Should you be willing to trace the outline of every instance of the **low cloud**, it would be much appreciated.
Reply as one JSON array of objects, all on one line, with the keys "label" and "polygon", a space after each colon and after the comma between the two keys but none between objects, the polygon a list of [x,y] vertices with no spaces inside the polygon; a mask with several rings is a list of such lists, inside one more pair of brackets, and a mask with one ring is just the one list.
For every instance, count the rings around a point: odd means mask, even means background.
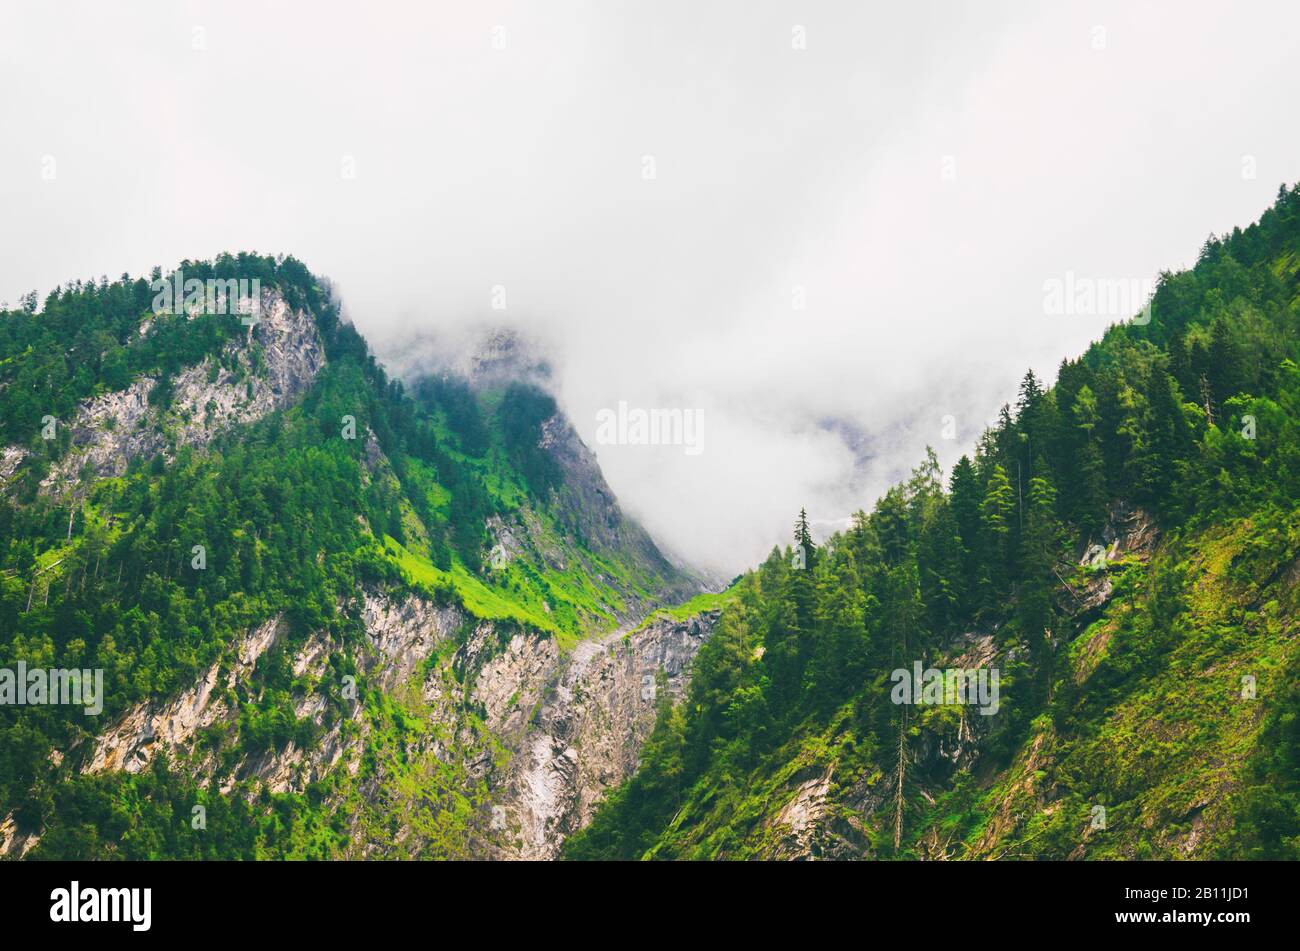
[{"label": "low cloud", "polygon": [[[828,531],[913,466],[929,443],[949,465],[1013,392],[1027,366],[1046,376],[1115,318],[1045,312],[1043,282],[1068,275],[1139,281],[1190,263],[1205,235],[1253,220],[1285,181],[1300,179],[1300,130],[1293,121],[1300,8],[1280,1],[1235,18],[1209,2],[1150,7],[1104,2],[1053,10],[1035,4],[915,5],[887,12],[850,2],[435,4],[395,12],[327,2],[303,10],[259,3],[22,6],[0,12],[1,205],[6,209],[0,300],[77,277],[120,274],[241,249],[291,253],[335,281],[356,324],[394,366],[410,366],[413,339],[449,341],[487,326],[518,326],[546,344],[558,395],[624,504],[669,548],[722,575],[739,571],[785,540],[801,505]],[[598,412],[619,405],[702,410],[705,447],[597,444]]]}]

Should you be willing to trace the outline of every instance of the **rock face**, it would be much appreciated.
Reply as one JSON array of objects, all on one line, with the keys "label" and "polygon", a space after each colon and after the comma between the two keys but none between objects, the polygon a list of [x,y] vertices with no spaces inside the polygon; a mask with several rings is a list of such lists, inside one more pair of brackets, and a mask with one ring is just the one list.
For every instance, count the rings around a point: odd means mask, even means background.
[{"label": "rock face", "polygon": [[474,346],[465,350],[452,366],[453,371],[480,386],[501,385],[517,381],[542,382],[550,378],[550,368],[548,360],[540,354],[540,346],[536,340],[524,340],[516,331],[504,328],[498,328],[489,332]]},{"label": "rock face", "polygon": [[524,737],[518,766],[507,783],[506,802],[518,830],[513,855],[527,859],[555,858],[565,838],[588,824],[606,790],[630,778],[636,768],[640,750],[655,722],[657,698],[662,690],[678,700],[686,687],[689,664],[718,619],[716,611],[685,621],[655,620],[633,634],[582,643],[551,680],[540,710]]},{"label": "rock face", "polygon": [[[397,599],[369,590],[357,605],[366,638],[355,655],[359,681],[388,693],[417,689],[438,741],[433,753],[487,784],[491,806],[474,843],[474,857],[554,859],[568,835],[587,824],[604,792],[632,775],[641,745],[653,727],[657,696],[665,690],[676,699],[685,688],[690,662],[713,628],[717,612],[686,621],[654,620],[635,632],[584,642],[566,656],[552,638],[526,630],[504,634],[497,626],[415,595]],[[250,632],[207,669],[193,686],[163,704],[142,703],[123,714],[95,740],[81,767],[84,773],[118,769],[139,773],[161,750],[202,782],[229,792],[238,781],[256,780],[273,792],[299,792],[337,768],[356,776],[372,726],[362,704],[352,701],[331,717],[331,702],[347,693],[334,683],[329,658],[340,648],[318,633],[294,648],[291,666],[300,688],[294,694],[294,713],[318,727],[317,739],[301,749],[295,743],[230,762],[203,740],[206,732],[232,729],[239,715],[238,695],[254,689],[249,681],[258,662],[288,635],[284,622],[275,617]],[[465,710],[479,710],[487,730],[486,739],[465,730]],[[379,773],[366,789],[369,796],[384,796],[384,777]],[[362,846],[359,856],[385,854],[375,846]],[[446,666],[428,666],[428,660],[446,653]],[[492,747],[504,748],[504,761],[495,761]]]},{"label": "rock face", "polygon": [[499,326],[484,330],[470,329],[460,331],[424,326],[392,344],[384,355],[385,363],[401,377],[435,374],[447,374],[464,379],[477,389],[502,386],[515,382],[527,382],[546,388],[552,379],[551,358],[542,340],[507,327]]},{"label": "rock face", "polygon": [[1090,540],[1084,547],[1079,562],[1081,566],[1091,564],[1100,566],[1126,556],[1130,556],[1145,560],[1153,552],[1159,537],[1159,531],[1153,516],[1144,509],[1118,502],[1111,506],[1106,523],[1101,529],[1099,541]]},{"label": "rock face", "polygon": [[[183,446],[204,447],[219,433],[233,426],[253,422],[297,399],[310,385],[325,362],[324,349],[311,314],[291,308],[279,291],[265,290],[258,324],[251,328],[247,339],[230,343],[219,361],[211,357],[178,373],[174,381],[174,396],[166,413],[148,405],[148,396],[158,380],[142,376],[126,389],[105,394],[83,402],[71,422],[73,450],[55,465],[42,482],[42,491],[55,492],[75,481],[87,465],[96,478],[122,475],[133,458],[172,453]],[[0,478],[6,478],[18,464],[9,465],[11,450],[6,450]]]},{"label": "rock face", "polygon": [[1062,602],[1063,609],[1085,619],[1095,616],[1109,601],[1113,593],[1113,583],[1110,576],[1110,566],[1122,559],[1149,560],[1160,538],[1160,533],[1153,516],[1144,509],[1116,502],[1111,508],[1106,524],[1101,528],[1100,541],[1089,541],[1083,545],[1078,562],[1080,566],[1091,566],[1096,570],[1080,594],[1072,595],[1073,603]]},{"label": "rock face", "polygon": [[774,849],[778,857],[795,859],[817,855],[823,850],[821,825],[827,812],[827,802],[832,776],[829,770],[813,776],[798,785],[793,796],[777,814],[774,822],[781,834]]},{"label": "rock face", "polygon": [[[543,423],[540,444],[559,468],[563,479],[548,501],[561,524],[577,533],[594,552],[631,562],[636,572],[654,581],[660,604],[682,602],[706,589],[706,580],[687,565],[670,561],[641,526],[623,512],[595,457],[563,412],[557,412]],[[485,391],[521,382],[555,394],[550,358],[543,342],[509,329],[496,328],[471,339],[449,340],[419,337],[406,341],[400,352],[393,355],[393,363],[404,375],[417,376],[421,373],[449,373],[466,380],[473,390]],[[509,523],[495,517],[488,523],[494,543],[489,559],[493,564],[507,565],[524,546],[534,549],[552,568],[563,571],[576,551],[553,544],[526,506]],[[623,622],[641,618],[652,606],[632,598],[625,608],[615,611]],[[592,563],[581,566],[597,576],[601,569]]]},{"label": "rock face", "polygon": [[18,467],[27,454],[26,450],[16,446],[0,448],[0,486],[11,478]]},{"label": "rock face", "polygon": [[82,403],[72,424],[73,451],[52,468],[42,484],[42,489],[56,489],[64,483],[75,479],[82,468],[88,464],[96,477],[121,475],[132,457],[153,455],[164,447],[166,440],[160,425],[154,425],[147,398],[156,381],[153,377],[141,377],[125,390],[108,393]]},{"label": "rock face", "polygon": [[83,768],[84,772],[118,769],[138,773],[145,768],[158,750],[166,748],[173,752],[191,752],[198,731],[230,718],[234,714],[224,693],[251,674],[258,660],[281,634],[281,623],[277,618],[258,626],[233,648],[233,659],[224,675],[221,662],[213,663],[196,683],[162,706],[140,703],[97,738],[93,751]]},{"label": "rock face", "polygon": [[40,837],[38,833],[26,833],[18,828],[14,817],[11,813],[0,822],[0,858],[9,858],[16,859],[21,858],[39,843]]},{"label": "rock face", "polygon": [[[893,770],[873,770],[855,778],[836,774],[833,768],[817,766],[795,771],[779,792],[780,805],[766,821],[765,857],[776,859],[860,859],[875,856],[867,825],[873,816],[892,816],[898,781]],[[1111,574],[1127,563],[1149,561],[1162,537],[1152,514],[1138,507],[1116,502],[1096,540],[1083,538],[1077,550],[1080,566],[1093,568],[1077,591],[1063,584],[1057,593],[1062,621],[1050,639],[1057,650],[1063,650],[1065,642],[1101,613],[1113,594]],[[911,741],[905,784],[909,797],[919,796],[929,802],[950,787],[952,775],[966,769],[978,775],[983,765],[980,760],[994,720],[962,707],[951,717],[929,717],[918,707]],[[926,665],[941,669],[1005,669],[1018,650],[999,647],[993,633],[984,631],[959,634]],[[1048,756],[1041,734],[1026,751],[1024,762],[1005,796],[1003,810],[992,817],[977,852],[986,855],[1005,829],[1016,821],[1010,806],[1018,792],[1033,785],[1035,774]],[[1084,680],[1105,648],[1111,631],[1102,629],[1077,653],[1077,682]],[[930,859],[954,858],[952,846],[933,829],[916,845],[921,854]]]},{"label": "rock face", "polygon": [[[705,584],[689,570],[668,561],[649,535],[638,523],[624,515],[612,490],[604,478],[595,455],[581,439],[565,415],[558,413],[543,423],[540,444],[557,463],[563,474],[562,484],[553,494],[553,503],[561,520],[578,529],[596,552],[617,552],[632,559],[640,570],[665,581],[666,586],[661,595],[666,602],[683,601],[705,589]],[[629,615],[639,616],[645,613],[646,605],[635,605]]]},{"label": "rock face", "polygon": [[362,619],[370,649],[361,655],[359,666],[380,689],[390,691],[409,678],[438,644],[453,637],[465,621],[465,616],[457,609],[448,607],[440,608],[423,598],[411,597],[396,602],[368,591],[363,598]]},{"label": "rock face", "polygon": [[[293,632],[282,617],[272,617],[233,642],[183,691],[164,700],[138,703],[67,754],[70,767],[85,773],[142,771],[161,754],[205,786],[231,791],[301,792],[326,777],[345,778],[330,794],[354,833],[359,858],[423,853],[418,821],[405,821],[406,806],[427,809],[436,796],[399,766],[432,755],[476,815],[464,849],[470,857],[554,858],[566,837],[587,823],[606,790],[630,777],[655,718],[658,695],[681,696],[691,660],[714,626],[716,612],[683,622],[657,619],[640,628],[581,643],[567,654],[547,634],[484,620],[410,592],[366,590],[338,605],[361,635]],[[45,493],[67,491],[86,473],[95,478],[121,475],[133,458],[170,457],[183,446],[204,447],[221,432],[289,405],[308,389],[326,360],[314,320],[274,291],[263,294],[260,320],[247,337],[174,377],[172,401],[166,411],[150,406],[151,377],[81,404],[72,423],[72,448],[41,484]],[[551,501],[559,519],[576,528],[592,552],[614,552],[643,582],[609,610],[630,625],[648,611],[644,589],[664,600],[685,599],[703,588],[698,579],[668,563],[645,531],[623,515],[591,452],[559,413],[544,424],[542,444],[563,469],[564,483]],[[560,547],[542,526],[539,510],[525,507],[508,519],[493,515],[494,564],[536,549],[551,566],[601,572],[581,549]],[[258,668],[269,661],[293,670],[290,702],[293,739],[279,742],[249,741],[245,730],[268,698]],[[497,339],[472,369],[478,379],[517,377],[524,355],[512,338]],[[393,478],[374,433],[366,431],[366,479]],[[0,480],[5,480],[23,463],[24,449],[0,451]],[[0,852],[20,854],[32,845],[0,825]],[[347,811],[372,806],[384,819],[376,824]],[[422,730],[391,726],[394,719],[420,718]]]},{"label": "rock face", "polygon": [[[98,737],[81,770],[88,773],[118,769],[136,773],[144,769],[156,753],[165,748],[174,759],[184,760],[189,771],[209,781],[217,777],[226,790],[238,779],[261,778],[273,792],[300,791],[308,782],[318,779],[346,753],[360,754],[364,728],[357,730],[354,743],[346,748],[339,743],[342,722],[327,726],[325,714],[331,691],[347,697],[342,684],[327,683],[330,654],[338,648],[320,633],[312,636],[294,652],[291,666],[296,677],[309,686],[295,696],[295,714],[326,729],[310,750],[298,749],[292,741],[282,750],[243,760],[231,766],[220,764],[214,754],[198,742],[201,731],[211,727],[230,728],[240,713],[236,693],[247,688],[258,661],[287,634],[282,618],[273,618],[256,628],[227,650],[226,656],[211,665],[192,686],[163,704],[138,703]],[[396,602],[379,593],[366,592],[359,604],[367,640],[357,659],[357,668],[379,689],[390,690],[411,677],[418,665],[439,643],[455,635],[464,619],[457,609],[437,607],[424,598],[412,597]],[[359,708],[354,705],[341,720],[360,723]]]}]

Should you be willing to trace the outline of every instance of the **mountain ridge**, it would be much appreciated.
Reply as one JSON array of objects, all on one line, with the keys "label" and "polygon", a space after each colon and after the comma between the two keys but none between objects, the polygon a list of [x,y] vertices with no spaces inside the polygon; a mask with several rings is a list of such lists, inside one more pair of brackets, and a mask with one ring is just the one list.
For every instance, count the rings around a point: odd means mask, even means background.
[{"label": "mountain ridge", "polygon": [[[1080,358],[1063,360],[1053,388],[1026,374],[1019,395],[944,481],[933,453],[846,530],[815,546],[801,512],[793,542],[742,578],[696,662],[687,700],[660,716],[635,777],[610,794],[588,828],[566,841],[564,856],[576,859],[860,858],[985,859],[1297,858],[1300,841],[1300,737],[1296,730],[1297,615],[1300,611],[1300,455],[1295,451],[1300,395],[1300,190],[1286,187],[1255,224],[1206,241],[1193,270],[1164,274],[1142,319],[1114,326]],[[939,692],[918,702],[892,691],[914,669],[1001,676],[997,711],[984,717]]]},{"label": "mountain ridge", "polygon": [[[213,262],[182,262],[191,279],[259,279],[260,318],[247,324],[235,313],[153,313],[144,279],[72,285],[0,319],[0,392],[6,399],[6,437],[32,423],[27,440],[9,444],[0,490],[0,644],[9,663],[103,667],[107,689],[102,718],[59,707],[0,708],[0,855],[32,857],[518,856],[550,850],[604,784],[622,779],[654,713],[641,679],[669,666],[664,689],[674,690],[709,624],[656,621],[616,641],[654,608],[700,590],[700,583],[665,560],[644,530],[623,515],[592,457],[547,394],[502,376],[480,387],[446,376],[391,382],[341,313],[331,289],[292,259],[227,254]],[[605,690],[555,702],[578,645],[598,635],[629,669],[608,667]],[[54,395],[58,416],[11,397],[29,389]],[[555,794],[543,803],[529,801],[522,776],[544,777]],[[535,763],[572,726],[581,737]],[[77,361],[90,346],[100,349],[96,362]],[[589,707],[605,714],[583,727]]]}]

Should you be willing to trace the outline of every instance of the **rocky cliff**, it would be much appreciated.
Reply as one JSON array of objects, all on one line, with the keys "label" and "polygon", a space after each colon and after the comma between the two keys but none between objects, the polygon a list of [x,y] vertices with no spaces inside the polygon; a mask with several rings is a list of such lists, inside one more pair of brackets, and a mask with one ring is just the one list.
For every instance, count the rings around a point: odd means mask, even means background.
[{"label": "rocky cliff", "polygon": [[[383,375],[352,328],[339,324],[332,300],[285,264],[289,282],[263,292],[258,322],[234,339],[184,351],[208,355],[162,379],[160,370],[81,401],[59,428],[70,436],[47,460],[30,445],[0,449],[0,502],[50,513],[56,531],[0,578],[22,624],[49,637],[0,638],[16,658],[67,640],[58,625],[63,603],[85,602],[83,640],[121,666],[103,718],[74,720],[39,758],[40,782],[19,775],[0,806],[0,855],[27,855],[48,830],[45,794],[74,786],[130,792],[161,774],[172,787],[253,805],[309,806],[329,831],[311,855],[552,859],[609,788],[631,776],[662,697],[682,694],[693,655],[712,630],[716,614],[637,625],[653,609],[699,592],[701,581],[666,560],[645,531],[623,515],[593,456],[560,411],[538,423],[537,439],[560,473],[559,483],[538,494],[504,451],[492,393],[457,388],[454,403],[419,403]],[[545,379],[545,366],[526,359],[511,337],[497,335],[465,370],[478,388]],[[125,680],[124,671],[182,644],[186,658],[204,658],[194,677]],[[231,495],[209,494],[201,528],[185,480],[200,471]],[[190,564],[191,538],[176,540],[178,520],[225,541],[205,548],[206,565]],[[241,429],[281,410],[278,421],[237,453]],[[278,472],[258,456],[284,448],[304,467]],[[162,490],[167,466],[188,448],[193,468]],[[454,413],[476,418],[482,441],[461,443]],[[147,318],[130,331],[137,342],[159,332]],[[180,506],[160,528],[158,495]],[[282,556],[274,569],[285,585],[266,583],[271,549]],[[283,515],[299,475],[309,490]],[[357,431],[341,437],[336,420],[352,413]],[[334,528],[303,544],[303,533],[326,521]],[[106,479],[118,479],[133,492],[100,491]],[[145,524],[158,536],[133,550]],[[179,317],[168,333],[198,326]],[[258,498],[245,512],[232,499]]]},{"label": "rocky cliff", "polygon": [[[116,720],[84,752],[83,773],[117,769],[138,773],[159,754],[227,793],[243,782],[252,791],[299,792],[338,769],[356,777],[377,725],[376,710],[363,701],[367,688],[399,696],[414,693],[430,735],[447,738],[428,751],[463,775],[467,794],[481,780],[487,794],[474,803],[478,813],[461,845],[473,857],[548,859],[556,857],[566,836],[585,825],[605,791],[627,779],[636,768],[638,752],[654,723],[657,698],[664,692],[679,699],[686,684],[691,659],[714,627],[716,611],[682,621],[655,619],[640,629],[581,643],[572,653],[561,653],[553,638],[527,631],[511,633],[415,595],[399,599],[368,591],[357,606],[365,635],[355,654],[363,692],[358,696],[331,675],[329,658],[340,647],[319,633],[289,646],[296,683],[294,712],[318,728],[313,742],[234,759],[222,755],[221,738],[237,731],[241,697],[257,696],[253,673],[259,660],[288,640],[288,629],[278,617],[251,631],[191,687],[164,703],[138,705]],[[392,855],[392,843],[373,839],[359,822],[354,828],[355,852],[364,858]],[[361,796],[378,809],[392,778],[379,770],[363,782]],[[414,856],[427,847],[414,829],[399,828],[398,837]],[[476,710],[482,724],[477,732],[468,725]]]},{"label": "rocky cliff", "polygon": [[[166,408],[151,405],[148,397],[160,380],[144,375],[124,389],[110,392],[80,402],[73,419],[55,422],[71,427],[72,447],[49,471],[41,483],[42,492],[55,493],[76,488],[84,476],[94,479],[122,475],[133,458],[150,458],[161,453],[168,459],[182,446],[205,447],[218,433],[258,420],[271,411],[290,405],[308,389],[325,361],[324,348],[311,313],[291,307],[278,289],[263,290],[259,319],[244,338],[229,344],[219,356],[180,370],[173,382],[173,394]],[[0,484],[10,479],[29,451],[14,445],[0,450]]]},{"label": "rocky cliff", "polygon": [[[1001,857],[1008,849],[1007,841],[1034,809],[1052,810],[1057,793],[1041,779],[1055,752],[1049,733],[1032,738],[1017,761],[1004,771],[988,760],[988,743],[998,717],[980,715],[974,708],[949,704],[913,708],[906,748],[904,783],[906,828],[916,839],[916,851],[928,859]],[[835,726],[811,745],[826,755],[805,755],[782,764],[767,776],[761,769],[752,778],[769,806],[766,817],[748,830],[747,847],[764,858],[787,860],[879,858],[882,840],[892,839],[899,778],[896,770],[862,769],[860,763],[834,754],[841,740]],[[1076,670],[1076,681],[1083,683],[1107,648],[1112,626],[1093,623],[1112,607],[1119,579],[1129,570],[1143,571],[1158,549],[1161,534],[1151,514],[1137,506],[1114,504],[1096,541],[1082,540],[1078,550],[1081,564],[1089,566],[1082,583],[1060,590],[1062,623],[1049,634],[1055,651]],[[944,811],[939,805],[959,774],[973,775],[979,788],[986,789],[991,818],[974,854],[959,854],[950,830],[943,825]],[[1001,670],[1004,690],[1023,646],[999,647],[994,631],[968,631],[952,639],[926,666],[940,669]],[[698,835],[715,831],[706,823]]]}]

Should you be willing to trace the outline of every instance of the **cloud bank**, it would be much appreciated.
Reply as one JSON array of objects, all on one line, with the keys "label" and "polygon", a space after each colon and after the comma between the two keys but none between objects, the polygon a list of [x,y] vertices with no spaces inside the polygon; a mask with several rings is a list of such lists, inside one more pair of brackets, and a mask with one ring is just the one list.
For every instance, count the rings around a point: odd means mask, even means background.
[{"label": "cloud bank", "polygon": [[[1253,220],[1284,182],[1300,178],[1300,127],[1294,122],[1300,7],[1281,1],[1226,15],[1220,5],[1084,3],[1050,11],[1032,3],[875,5],[809,2],[508,3],[403,5],[215,3],[6,5],[0,15],[0,208],[0,300],[77,277],[120,274],[238,249],[291,253],[336,283],[351,316],[384,358],[400,364],[417,338],[449,339],[478,327],[511,325],[542,341],[554,356],[557,393],[623,502],[671,551],[728,576],[785,540],[800,506],[827,532],[908,471],[930,443],[949,466],[1013,392],[1026,367],[1046,376],[1124,313],[1046,314],[1044,283],[1076,277],[1139,281],[1191,263],[1205,235]],[[704,448],[597,443],[598,414],[625,402],[631,407],[700,410]]]}]

